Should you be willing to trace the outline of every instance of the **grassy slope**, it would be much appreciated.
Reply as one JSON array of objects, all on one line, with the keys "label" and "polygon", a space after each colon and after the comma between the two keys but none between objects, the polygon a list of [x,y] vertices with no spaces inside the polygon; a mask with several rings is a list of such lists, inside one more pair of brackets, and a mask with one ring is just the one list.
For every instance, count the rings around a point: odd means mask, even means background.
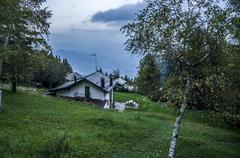
[{"label": "grassy slope", "polygon": [[[131,99],[138,101],[142,107],[137,111],[127,111],[123,113],[119,113],[112,111],[94,108],[80,103],[53,98],[43,97],[33,94],[21,92],[14,94],[5,91],[4,101],[5,109],[4,113],[0,113],[0,158],[11,157],[20,157],[24,158],[31,157],[110,157],[138,158],[144,157],[166,157],[168,150],[173,123],[175,118],[176,110],[164,107],[150,101],[143,97],[134,94],[118,93],[114,96],[117,101],[125,101]],[[223,128],[213,126],[201,119],[201,113],[193,112],[189,111],[184,120],[181,130],[178,147],[177,157],[200,157],[205,158],[209,157],[228,158],[240,157],[239,148],[240,150],[240,134]]]}]

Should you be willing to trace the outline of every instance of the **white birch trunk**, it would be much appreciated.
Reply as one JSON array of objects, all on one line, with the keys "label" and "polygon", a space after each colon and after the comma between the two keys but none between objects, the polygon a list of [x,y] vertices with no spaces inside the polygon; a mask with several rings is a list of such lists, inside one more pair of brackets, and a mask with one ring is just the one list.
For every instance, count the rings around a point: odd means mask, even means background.
[{"label": "white birch trunk", "polygon": [[184,98],[180,109],[178,117],[176,119],[173,130],[172,135],[172,137],[169,151],[168,158],[174,158],[176,152],[177,142],[178,137],[179,133],[180,125],[184,115],[186,107],[187,107],[188,98],[190,90],[191,79],[189,78],[188,77],[187,81],[184,94]]}]

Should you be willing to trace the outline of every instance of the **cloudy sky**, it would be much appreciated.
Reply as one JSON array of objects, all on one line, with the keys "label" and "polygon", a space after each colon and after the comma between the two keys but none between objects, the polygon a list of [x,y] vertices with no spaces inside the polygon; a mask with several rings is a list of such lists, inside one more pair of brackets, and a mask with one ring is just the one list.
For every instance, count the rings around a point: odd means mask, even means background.
[{"label": "cloudy sky", "polygon": [[120,69],[121,73],[134,77],[137,72],[137,68],[140,56],[132,55],[128,52],[124,51],[124,43],[126,39],[119,30],[123,25],[131,21],[137,16],[134,14],[146,6],[142,0],[47,0],[46,6],[52,11],[53,15],[50,20],[51,24],[51,30],[50,43],[54,50],[54,53],[67,58],[73,67],[74,70],[83,74],[87,74],[95,71],[94,57],[88,54],[97,54],[98,67],[102,67],[103,71],[111,72],[114,69]]}]

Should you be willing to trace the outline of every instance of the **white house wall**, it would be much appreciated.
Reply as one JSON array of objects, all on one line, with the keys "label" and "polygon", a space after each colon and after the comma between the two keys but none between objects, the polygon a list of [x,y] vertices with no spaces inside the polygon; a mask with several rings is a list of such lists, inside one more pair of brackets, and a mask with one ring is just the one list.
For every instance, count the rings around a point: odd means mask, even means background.
[{"label": "white house wall", "polygon": [[90,98],[95,99],[105,100],[103,99],[109,100],[109,93],[106,93],[91,84],[85,83],[81,83],[69,89],[62,90],[57,92],[56,94],[57,96],[70,97],[75,97],[75,93],[77,92],[79,97],[85,97],[85,86],[89,86],[90,88]]},{"label": "white house wall", "polygon": [[111,99],[110,98],[110,97],[109,93],[106,93],[105,98],[107,100]]}]

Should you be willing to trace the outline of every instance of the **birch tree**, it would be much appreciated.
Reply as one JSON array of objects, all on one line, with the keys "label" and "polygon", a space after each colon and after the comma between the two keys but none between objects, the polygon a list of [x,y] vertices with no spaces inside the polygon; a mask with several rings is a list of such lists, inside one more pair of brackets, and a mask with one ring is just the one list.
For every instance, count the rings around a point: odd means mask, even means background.
[{"label": "birch tree", "polygon": [[186,82],[183,99],[180,110],[175,122],[172,134],[168,157],[172,158],[175,156],[180,127],[188,102],[189,96],[191,92],[191,86],[197,76],[211,66],[211,62],[222,55],[224,52],[224,47],[226,44],[226,38],[229,33],[228,30],[230,18],[230,11],[222,6],[217,0],[171,0],[149,0],[146,8],[139,13],[137,19],[131,23],[128,24],[121,29],[123,33],[127,36],[126,49],[127,50],[134,54],[138,54],[145,55],[149,53],[154,54],[163,60],[170,62],[180,70],[174,75],[180,75],[185,76],[185,82]]}]

